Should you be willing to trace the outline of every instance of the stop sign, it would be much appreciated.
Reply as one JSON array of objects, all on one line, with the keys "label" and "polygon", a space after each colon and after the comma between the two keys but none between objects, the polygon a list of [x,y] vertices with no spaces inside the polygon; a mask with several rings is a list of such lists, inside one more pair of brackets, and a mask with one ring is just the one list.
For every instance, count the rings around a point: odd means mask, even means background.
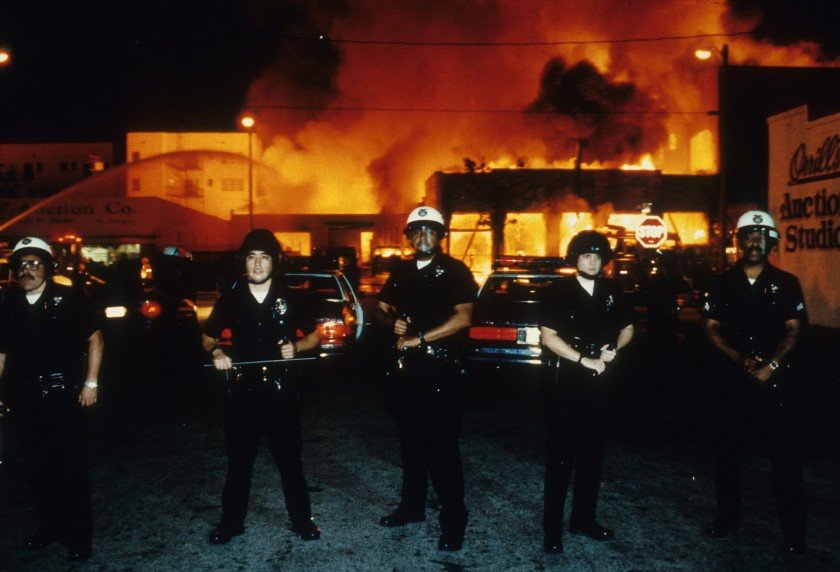
[{"label": "stop sign", "polygon": [[660,216],[648,215],[638,225],[635,232],[636,239],[644,248],[653,249],[659,248],[665,241],[668,235],[668,230],[665,222]]}]

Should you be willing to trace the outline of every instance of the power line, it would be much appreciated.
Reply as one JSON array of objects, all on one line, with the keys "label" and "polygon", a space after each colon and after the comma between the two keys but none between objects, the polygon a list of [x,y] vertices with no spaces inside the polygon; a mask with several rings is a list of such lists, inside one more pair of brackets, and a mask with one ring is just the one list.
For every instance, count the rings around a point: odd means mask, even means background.
[{"label": "power line", "polygon": [[658,110],[620,110],[586,111],[539,110],[519,109],[432,108],[345,106],[328,107],[324,106],[307,106],[268,104],[246,105],[245,110],[259,110],[264,109],[273,110],[310,111],[357,112],[401,113],[478,114],[515,114],[538,115],[566,115],[570,116],[581,115],[708,115],[715,113],[711,111],[680,111]]},{"label": "power line", "polygon": [[293,41],[322,42],[326,41],[336,44],[365,45],[386,45],[432,47],[539,47],[575,45],[610,44],[639,43],[714,38],[728,38],[751,34],[751,30],[737,32],[649,37],[610,39],[579,40],[537,41],[524,41],[520,42],[508,41],[467,42],[463,41],[423,41],[401,40],[383,40],[340,38],[333,38],[323,35],[317,37],[284,35],[284,39]]}]

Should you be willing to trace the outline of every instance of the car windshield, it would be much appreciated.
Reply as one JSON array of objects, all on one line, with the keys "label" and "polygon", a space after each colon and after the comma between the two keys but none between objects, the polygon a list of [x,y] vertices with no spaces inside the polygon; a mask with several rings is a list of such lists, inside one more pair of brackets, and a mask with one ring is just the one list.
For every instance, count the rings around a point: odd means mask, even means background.
[{"label": "car windshield", "polygon": [[541,293],[559,278],[554,276],[489,276],[481,291],[479,301],[508,302],[512,303],[538,301],[541,297]]},{"label": "car windshield", "polygon": [[314,275],[294,274],[292,273],[285,276],[286,283],[289,288],[308,294],[327,301],[342,301],[344,298],[344,294],[337,280],[334,276],[324,275]]}]

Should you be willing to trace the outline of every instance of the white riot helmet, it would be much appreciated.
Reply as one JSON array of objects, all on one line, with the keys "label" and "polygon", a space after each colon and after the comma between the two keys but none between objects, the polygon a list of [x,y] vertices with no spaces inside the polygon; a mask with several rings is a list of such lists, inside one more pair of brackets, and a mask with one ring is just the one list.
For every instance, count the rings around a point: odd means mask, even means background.
[{"label": "white riot helmet", "polygon": [[26,237],[17,242],[13,249],[11,260],[13,267],[17,267],[20,262],[20,258],[26,255],[33,255],[39,257],[47,270],[47,274],[50,275],[54,260],[52,248],[47,242],[40,238],[36,237]]},{"label": "white riot helmet", "polygon": [[404,231],[407,236],[411,229],[423,226],[427,226],[437,230],[440,238],[443,238],[447,232],[443,217],[440,212],[433,208],[428,206],[421,206],[416,208],[409,214]]},{"label": "white riot helmet", "polygon": [[771,239],[778,242],[779,234],[774,221],[770,214],[764,211],[756,210],[752,210],[743,214],[739,219],[737,223],[737,235],[739,240],[743,240],[743,238],[753,232],[758,231],[764,234]]}]

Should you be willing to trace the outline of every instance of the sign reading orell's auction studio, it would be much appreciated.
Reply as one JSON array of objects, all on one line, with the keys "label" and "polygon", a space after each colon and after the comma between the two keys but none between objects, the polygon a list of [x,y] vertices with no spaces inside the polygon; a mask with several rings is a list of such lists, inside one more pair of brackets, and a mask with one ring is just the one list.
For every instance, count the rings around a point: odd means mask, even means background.
[{"label": "sign reading orell's auction studio", "polygon": [[801,107],[769,118],[769,182],[768,203],[780,231],[779,260],[781,267],[797,275],[802,282],[812,322],[840,328],[840,226],[840,113],[812,121],[808,120],[807,107]]}]

